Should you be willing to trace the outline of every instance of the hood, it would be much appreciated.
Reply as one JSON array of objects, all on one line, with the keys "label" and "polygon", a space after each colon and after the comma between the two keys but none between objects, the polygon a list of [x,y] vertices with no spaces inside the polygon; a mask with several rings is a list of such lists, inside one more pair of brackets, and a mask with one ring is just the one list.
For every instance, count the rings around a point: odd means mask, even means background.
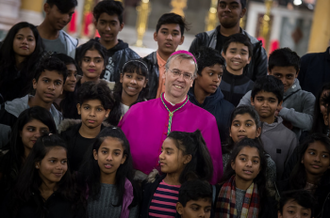
[{"label": "hood", "polygon": [[224,97],[223,93],[221,91],[220,87],[218,87],[215,93],[211,94],[211,95],[206,97],[202,105],[197,101],[194,95],[194,87],[195,86],[191,87],[188,93],[189,98],[192,103],[201,107],[207,110],[208,107],[213,106],[219,103]]},{"label": "hood", "polygon": [[301,90],[301,87],[298,79],[296,78],[294,82],[294,83],[291,88],[290,88],[284,93],[283,100],[284,100],[290,96],[294,93],[295,93],[300,90]]},{"label": "hood", "polygon": [[[117,51],[122,50],[128,48],[128,44],[119,39],[118,38],[118,43],[113,47],[107,50],[108,52],[108,54],[111,58]],[[99,39],[101,38],[97,37],[94,39],[99,42],[101,40]]]},{"label": "hood", "polygon": [[262,132],[265,132],[271,130],[275,128],[280,124],[283,122],[283,118],[279,116],[275,117],[277,118],[277,121],[273,123],[269,124],[265,122],[263,122],[262,127]]}]

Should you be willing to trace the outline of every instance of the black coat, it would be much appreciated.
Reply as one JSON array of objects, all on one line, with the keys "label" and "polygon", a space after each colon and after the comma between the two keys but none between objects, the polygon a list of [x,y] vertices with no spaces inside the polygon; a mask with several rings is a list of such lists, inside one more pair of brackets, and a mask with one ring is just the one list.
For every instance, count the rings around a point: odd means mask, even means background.
[{"label": "black coat", "polygon": [[147,65],[149,73],[149,78],[148,82],[149,86],[149,98],[152,99],[156,98],[159,82],[159,66],[157,60],[157,52],[153,52],[142,59],[147,63]]}]

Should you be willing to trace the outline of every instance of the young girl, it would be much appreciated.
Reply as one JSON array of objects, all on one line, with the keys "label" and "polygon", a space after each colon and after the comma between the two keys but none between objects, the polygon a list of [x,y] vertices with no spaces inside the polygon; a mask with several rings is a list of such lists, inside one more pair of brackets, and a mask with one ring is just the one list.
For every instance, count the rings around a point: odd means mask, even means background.
[{"label": "young girl", "polygon": [[68,169],[66,143],[57,135],[47,135],[39,138],[33,147],[19,175],[17,183],[14,190],[13,200],[10,204],[9,211],[5,212],[3,217],[8,217],[9,213],[14,217],[64,217],[68,218],[75,217],[85,217],[85,211],[83,208],[81,199],[76,188],[69,170]]},{"label": "young girl", "polygon": [[257,218],[261,213],[261,209],[267,209],[263,207],[263,201],[267,193],[265,186],[266,180],[265,176],[267,164],[263,149],[259,141],[247,138],[244,138],[236,144],[230,156],[222,178],[222,183],[220,183],[220,190],[218,195],[218,200],[216,204],[215,217],[236,217]]},{"label": "young girl", "polygon": [[49,111],[41,107],[38,106],[27,109],[21,113],[17,120],[15,125],[12,130],[10,140],[8,144],[2,149],[9,151],[1,158],[0,162],[0,196],[5,196],[1,194],[2,193],[6,192],[11,189],[12,185],[15,184],[18,174],[20,170],[24,165],[26,160],[36,141],[42,134],[49,132],[55,134],[57,133],[56,126],[53,118]]},{"label": "young girl", "polygon": [[[300,147],[298,151],[298,156],[299,158],[294,168],[291,173],[290,178],[277,183],[278,193],[289,190],[297,190],[302,189],[309,190],[314,196],[317,202],[316,203],[314,217],[318,217],[323,209],[321,209],[330,203],[328,199],[330,195],[330,170],[329,172],[330,164],[330,139],[326,136],[320,133],[315,133],[305,138],[305,140]],[[323,203],[327,200],[327,204]]]},{"label": "young girl", "polygon": [[129,143],[121,129],[114,127],[107,127],[102,130],[95,141],[86,161],[82,166],[78,176],[80,184],[88,201],[87,209],[89,218],[97,218],[110,217],[117,218],[138,217],[138,204],[140,196],[139,189],[133,180],[134,172],[132,164],[132,160]]},{"label": "young girl", "polygon": [[137,102],[145,101],[147,97],[149,92],[148,81],[149,74],[148,69],[145,63],[142,59],[137,59],[135,60],[131,60],[125,63],[123,67],[122,72],[120,75],[120,81],[116,82],[115,87],[113,93],[113,97],[115,101],[114,107],[111,111],[108,120],[110,124],[117,126],[122,116],[128,111],[129,107]]},{"label": "young girl", "polygon": [[14,25],[9,31],[1,46],[0,51],[0,104],[6,101],[8,101],[25,96],[32,91],[32,82],[34,74],[34,68],[43,49],[43,44],[36,27],[28,22],[21,22]]},{"label": "young girl", "polygon": [[325,105],[323,99],[326,95],[330,93],[330,83],[326,83],[328,84],[324,84],[317,96],[316,98],[314,110],[314,115],[313,124],[311,132],[314,133],[318,132],[321,133],[325,134],[330,137],[330,133],[328,125],[325,124],[324,116],[327,114],[327,110]]},{"label": "young girl", "polygon": [[163,143],[159,157],[159,164],[161,169],[162,175],[158,175],[157,171],[150,174],[148,180],[145,184],[143,190],[144,191],[141,212],[141,217],[168,217],[175,217],[176,213],[176,204],[178,200],[179,187],[186,181],[192,179],[200,179],[210,181],[213,174],[213,168],[212,161],[204,140],[200,131],[198,130],[193,133],[181,132],[175,131],[170,133]]}]

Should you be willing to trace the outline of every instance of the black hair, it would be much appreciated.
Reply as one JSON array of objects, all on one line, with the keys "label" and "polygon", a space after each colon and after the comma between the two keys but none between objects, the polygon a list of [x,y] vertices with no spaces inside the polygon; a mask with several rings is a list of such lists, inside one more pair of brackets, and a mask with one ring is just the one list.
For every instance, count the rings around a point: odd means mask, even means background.
[{"label": "black hair", "polygon": [[[242,4],[242,9],[246,8],[246,4],[247,0],[240,0],[241,6]],[[220,0],[218,0],[218,5],[220,2]]]},{"label": "black hair", "polygon": [[118,200],[117,204],[113,206],[122,206],[123,198],[125,190],[125,182],[126,178],[132,183],[133,187],[134,198],[129,208],[134,206],[139,203],[140,195],[139,188],[136,183],[133,179],[135,174],[135,170],[133,168],[133,162],[130,150],[130,146],[128,141],[125,135],[121,129],[117,127],[109,127],[103,128],[96,138],[92,146],[86,154],[85,161],[80,170],[79,169],[78,180],[79,184],[85,192],[85,196],[89,196],[90,199],[98,200],[100,196],[101,185],[100,178],[101,175],[100,168],[97,161],[95,161],[93,153],[94,149],[97,153],[104,140],[108,137],[111,137],[119,140],[122,145],[124,150],[123,154],[126,158],[125,162],[119,166],[116,173],[115,180],[115,185],[117,189],[116,193]]},{"label": "black hair", "polygon": [[78,4],[77,0],[47,0],[46,3],[48,3],[52,8],[54,4],[55,5],[56,5],[60,12],[64,14],[64,13],[68,13],[72,8],[75,8]]},{"label": "black hair", "polygon": [[277,104],[278,104],[283,100],[284,90],[284,86],[282,81],[273,76],[267,75],[257,78],[257,79],[254,84],[254,86],[251,93],[251,97],[253,100],[254,101],[257,94],[262,91],[267,92],[273,93],[276,97],[278,101]]},{"label": "black hair", "polygon": [[181,150],[183,155],[191,155],[192,157],[191,161],[185,165],[183,170],[180,175],[179,179],[180,185],[187,181],[191,179],[200,179],[210,181],[212,177],[213,173],[213,165],[211,157],[207,147],[200,130],[196,130],[196,131],[192,133],[176,131],[171,132],[168,136],[174,143],[179,150]]},{"label": "black hair", "polygon": [[205,47],[203,46],[193,54],[195,55],[198,67],[198,69],[197,74],[200,75],[205,67],[212,67],[217,64],[222,65],[224,69],[225,67],[225,60],[218,51],[209,47]]},{"label": "black hair", "polygon": [[[289,180],[290,187],[293,191],[294,190],[304,189],[306,185],[307,179],[306,171],[303,163],[301,163],[302,158],[303,158],[306,151],[311,143],[318,142],[322,143],[330,153],[330,140],[326,135],[319,133],[314,133],[312,134],[307,136],[302,143],[299,148],[298,153],[298,160],[291,173]],[[319,184],[323,183],[322,178],[319,182]],[[328,172],[329,174],[329,170],[327,170]]]},{"label": "black hair", "polygon": [[[113,109],[111,111],[107,120],[111,125],[117,126],[123,114],[122,111],[121,104],[123,88],[122,87],[122,82],[121,84],[119,80],[117,81],[116,81],[113,93],[114,105]],[[147,66],[145,62],[141,59],[132,59],[134,60],[130,60],[125,63],[121,72],[121,74],[124,78],[125,73],[132,73],[136,72],[138,74],[142,76],[147,80],[148,80],[149,76],[149,74]],[[146,87],[142,89],[139,95],[137,100],[134,104],[137,102],[145,101],[147,98],[149,94],[149,87],[148,82],[146,86]]]},{"label": "black hair", "polygon": [[228,48],[231,43],[239,43],[243,44],[248,47],[248,51],[249,57],[252,57],[253,53],[253,46],[249,37],[241,33],[237,33],[230,36],[226,42],[224,43],[223,48],[223,53],[226,54]]},{"label": "black hair", "polygon": [[328,89],[330,92],[330,83],[325,83],[319,91],[316,97],[314,108],[313,123],[311,131],[313,133],[317,132],[326,134],[327,133],[326,131],[329,127],[324,124],[324,119],[320,109],[320,105],[324,105],[327,110],[327,114],[329,114],[330,110],[327,106],[328,105],[330,105],[330,100],[329,98],[330,94],[326,94],[325,96],[322,96],[323,91],[327,91]]},{"label": "black hair", "polygon": [[194,201],[198,201],[199,199],[203,199],[208,200],[212,203],[212,192],[211,185],[207,182],[202,180],[196,179],[192,180],[187,181],[181,185],[179,192],[178,201],[179,202],[185,207],[187,203],[188,202],[192,200]]},{"label": "black hair", "polygon": [[156,32],[158,33],[162,25],[169,24],[178,24],[180,27],[181,36],[185,35],[184,34],[184,31],[187,30],[187,31],[189,30],[188,25],[183,17],[177,14],[173,13],[164,13],[159,19],[156,26]]},{"label": "black hair", "polygon": [[277,66],[282,67],[294,67],[296,71],[296,75],[299,72],[300,68],[301,61],[299,56],[298,56],[296,52],[292,51],[290,48],[284,47],[286,48],[281,48],[274,51],[270,54],[268,64],[268,70],[271,72],[272,69]]},{"label": "black hair", "polygon": [[101,81],[97,83],[90,81],[89,81],[82,84],[78,91],[78,102],[81,106],[85,101],[90,100],[96,100],[94,99],[100,100],[100,101],[105,110],[111,109],[110,110],[113,108],[114,102],[110,95],[110,89],[105,81]]},{"label": "black hair", "polygon": [[310,218],[314,217],[313,216],[313,212],[315,203],[315,200],[313,196],[310,192],[311,191],[303,190],[296,190],[292,191],[293,190],[281,193],[281,196],[278,205],[278,210],[283,216],[283,208],[286,203],[291,200],[295,201],[296,202],[301,206],[306,209],[311,209],[311,214]]},{"label": "black hair", "polygon": [[40,61],[38,67],[37,65],[36,73],[34,77],[34,78],[38,83],[38,80],[40,76],[45,70],[52,71],[56,71],[58,74],[63,76],[63,86],[65,82],[67,77],[67,69],[65,64],[58,58],[54,55],[52,54],[48,56],[43,57],[45,58],[41,60]]},{"label": "black hair", "polygon": [[124,8],[121,2],[112,0],[105,0],[98,2],[98,4],[94,7],[93,11],[93,15],[96,21],[97,22],[99,18],[102,13],[105,13],[109,15],[117,15],[120,23],[121,25],[123,22],[123,14]]},{"label": "black hair", "polygon": [[[3,96],[5,101],[13,100],[15,98],[21,97],[29,93],[32,89],[32,80],[34,76],[35,70],[35,66],[39,59],[38,59],[44,48],[41,38],[36,27],[32,24],[25,22],[21,22],[16,24],[10,29],[5,38],[0,49],[0,91]],[[16,62],[15,53],[13,48],[13,44],[16,34],[23,28],[30,28],[32,32],[35,39],[35,50],[28,56],[24,60],[18,67],[18,70],[16,70],[15,71]],[[19,69],[20,73],[19,77],[22,79],[24,86],[19,87],[22,96],[11,96],[10,98],[10,93],[6,94],[6,86],[11,85],[18,75],[18,71]]]}]

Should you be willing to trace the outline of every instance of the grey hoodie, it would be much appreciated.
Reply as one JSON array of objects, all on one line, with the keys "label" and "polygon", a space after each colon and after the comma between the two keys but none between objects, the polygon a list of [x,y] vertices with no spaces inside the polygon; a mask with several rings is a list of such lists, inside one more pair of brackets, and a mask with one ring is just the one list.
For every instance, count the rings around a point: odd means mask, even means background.
[{"label": "grey hoodie", "polygon": [[[281,111],[279,112],[279,116],[288,121],[290,121],[293,127],[292,131],[296,134],[296,135],[299,140],[302,131],[307,131],[311,130],[313,121],[313,116],[315,101],[315,97],[312,93],[302,90],[298,79],[295,79],[293,86],[287,90],[284,94],[283,98],[283,102]],[[251,105],[251,91],[248,91],[243,97],[238,105],[238,106],[243,105]]]}]

